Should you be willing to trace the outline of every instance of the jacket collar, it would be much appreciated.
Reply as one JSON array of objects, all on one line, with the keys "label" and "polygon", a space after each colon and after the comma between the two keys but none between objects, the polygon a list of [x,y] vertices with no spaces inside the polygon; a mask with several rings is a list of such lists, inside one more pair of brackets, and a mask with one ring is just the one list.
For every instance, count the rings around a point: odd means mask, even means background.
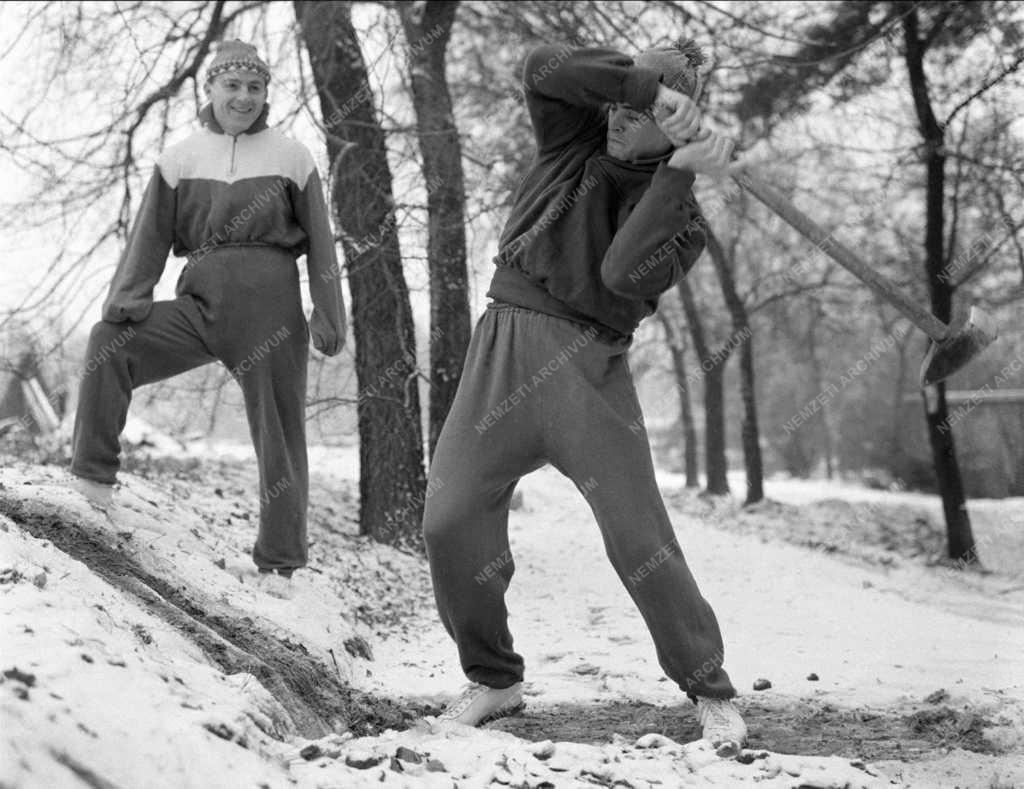
[{"label": "jacket collar", "polygon": [[605,151],[600,154],[599,158],[607,172],[621,185],[628,183],[639,185],[645,188],[650,179],[662,163],[668,161],[672,154],[672,150],[661,156],[635,161],[627,161],[612,156]]},{"label": "jacket collar", "polygon": [[614,184],[620,198],[626,203],[633,204],[639,200],[646,191],[650,184],[653,176],[660,166],[670,158],[673,152],[671,150],[660,156],[633,162],[622,160],[608,154],[606,150],[601,152],[597,158],[601,167]]},{"label": "jacket collar", "polygon": [[654,157],[633,161],[623,160],[610,155],[605,151],[604,156],[612,162],[626,169],[633,169],[644,172],[653,172],[657,169],[658,165],[669,160],[674,152],[672,147],[668,151],[661,155]]},{"label": "jacket collar", "polygon": [[[217,134],[225,134],[225,132],[216,119],[213,112],[212,104],[208,103],[199,110],[198,116],[202,126]],[[243,134],[256,134],[268,128],[267,121],[270,106],[267,102],[260,114],[253,123]]]}]

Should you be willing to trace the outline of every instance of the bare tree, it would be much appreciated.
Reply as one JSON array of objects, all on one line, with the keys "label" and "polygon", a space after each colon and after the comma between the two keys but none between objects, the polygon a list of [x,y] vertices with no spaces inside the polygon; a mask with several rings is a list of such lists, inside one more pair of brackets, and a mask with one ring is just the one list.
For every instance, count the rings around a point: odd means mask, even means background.
[{"label": "bare tree", "polygon": [[764,499],[763,480],[763,462],[760,449],[760,436],[758,427],[754,370],[753,335],[745,304],[737,292],[732,262],[710,227],[705,227],[708,251],[719,281],[725,303],[731,317],[734,336],[739,338],[740,379],[743,416],[741,426],[741,440],[743,448],[747,482],[746,505],[752,504]]},{"label": "bare tree", "polygon": [[699,488],[699,479],[697,433],[694,421],[690,390],[685,361],[685,340],[681,333],[676,330],[672,321],[662,307],[656,313],[665,333],[665,342],[669,349],[680,403],[680,421],[683,433],[684,453],[684,463],[687,488]]},{"label": "bare tree", "polygon": [[423,3],[402,2],[398,6],[409,51],[409,66],[416,121],[416,132],[422,157],[422,171],[427,186],[428,246],[427,250],[430,278],[430,375],[428,452],[431,457],[458,386],[470,337],[465,222],[465,197],[461,145],[456,127],[446,73],[446,50],[458,4],[457,0]]},{"label": "bare tree", "polygon": [[[927,174],[925,246],[925,268],[933,314],[945,323],[951,322],[954,287],[943,274],[946,263],[944,229],[946,158],[944,153],[945,129],[936,118],[929,93],[928,81],[924,68],[924,57],[931,44],[949,18],[949,13],[940,13],[932,23],[931,28],[922,32],[918,10],[911,8],[904,18],[904,55],[920,131],[925,144],[924,153]],[[922,391],[930,445],[946,522],[948,556],[953,559],[972,560],[976,557],[976,548],[956,453],[952,430],[944,429],[949,417],[945,381]]]},{"label": "bare tree", "polygon": [[677,286],[695,350],[703,372],[705,423],[705,466],[707,478],[705,492],[714,495],[724,495],[730,492],[727,475],[724,380],[725,364],[731,352],[732,346],[728,344],[718,349],[712,349],[708,341],[701,316],[688,277],[683,277]]},{"label": "bare tree", "polygon": [[[835,83],[840,87],[839,102],[871,90],[889,78],[889,58],[874,58],[871,66],[852,72],[866,51],[883,38],[902,43],[901,64],[906,72],[920,141],[909,154],[924,169],[923,281],[934,315],[947,323],[951,318],[955,286],[973,272],[960,272],[961,278],[949,276],[950,254],[956,238],[959,173],[951,196],[954,209],[953,225],[947,238],[946,209],[950,197],[945,170],[951,149],[947,142],[949,121],[1022,65],[1024,53],[1017,51],[1009,65],[999,66],[982,80],[953,66],[929,76],[925,61],[931,53],[959,53],[997,24],[1013,42],[1021,39],[1021,26],[1011,4],[996,1],[971,3],[897,2],[878,4],[843,2],[834,4],[830,19],[807,27],[801,34],[804,39],[789,56],[773,58],[773,65],[746,86],[741,114],[744,121],[758,115],[779,120],[801,109],[809,90]],[[923,392],[925,415],[934,471],[945,514],[949,557],[969,563],[977,558],[952,432],[949,428],[944,383]],[[953,108],[940,122],[932,93],[934,82],[939,81]],[[877,20],[870,19],[875,6],[882,10]],[[978,263],[978,270],[992,257],[987,254]]]},{"label": "bare tree", "polygon": [[374,110],[367,69],[351,17],[351,3],[293,3],[309,58],[324,123],[330,168],[330,190],[342,239],[352,303],[351,318],[356,344],[356,368],[359,391],[357,406],[360,443],[360,530],[380,541],[422,547],[421,524],[425,485],[414,326],[398,240],[390,169],[387,161],[384,132]]}]

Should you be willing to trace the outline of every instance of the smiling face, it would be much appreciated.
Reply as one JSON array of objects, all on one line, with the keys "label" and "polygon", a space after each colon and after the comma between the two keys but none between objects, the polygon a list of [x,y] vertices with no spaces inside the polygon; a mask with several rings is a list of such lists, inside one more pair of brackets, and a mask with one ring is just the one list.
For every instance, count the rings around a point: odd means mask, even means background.
[{"label": "smiling face", "polygon": [[609,105],[608,116],[607,151],[610,156],[625,161],[635,161],[657,157],[668,152],[672,147],[671,142],[656,124],[651,114],[634,110],[624,105]]},{"label": "smiling face", "polygon": [[233,70],[219,74],[206,84],[206,90],[212,106],[214,117],[227,135],[235,136],[249,129],[260,115],[267,100],[267,86],[263,77],[252,71]]}]

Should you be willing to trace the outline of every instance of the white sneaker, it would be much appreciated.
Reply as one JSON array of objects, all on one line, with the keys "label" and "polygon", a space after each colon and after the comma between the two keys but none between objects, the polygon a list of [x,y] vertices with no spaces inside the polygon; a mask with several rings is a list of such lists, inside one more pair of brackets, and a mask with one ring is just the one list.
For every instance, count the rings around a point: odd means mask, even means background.
[{"label": "white sneaker", "polygon": [[518,713],[526,707],[522,697],[522,681],[504,689],[496,689],[474,683],[468,684],[457,699],[450,704],[438,718],[438,721],[448,721],[475,727],[482,724]]},{"label": "white sneaker", "polygon": [[271,596],[281,599],[291,599],[294,594],[294,589],[291,577],[286,577],[274,572],[269,573],[260,573],[257,581],[257,585],[260,590]]},{"label": "white sneaker", "polygon": [[102,483],[79,476],[73,476],[71,487],[87,499],[95,507],[105,512],[109,510],[113,503],[113,495],[114,485]]},{"label": "white sneaker", "polygon": [[720,756],[729,756],[738,754],[747,741],[747,728],[733,700],[698,697],[697,706],[697,716],[703,728],[703,738],[711,742]]},{"label": "white sneaker", "polygon": [[125,505],[121,493],[117,496],[121,501],[115,501],[114,493],[115,485],[102,483],[81,477],[73,476],[71,487],[80,494],[95,508],[102,512],[112,527],[120,532],[144,535],[169,535],[172,530],[168,525],[158,520],[154,512],[146,513]]}]

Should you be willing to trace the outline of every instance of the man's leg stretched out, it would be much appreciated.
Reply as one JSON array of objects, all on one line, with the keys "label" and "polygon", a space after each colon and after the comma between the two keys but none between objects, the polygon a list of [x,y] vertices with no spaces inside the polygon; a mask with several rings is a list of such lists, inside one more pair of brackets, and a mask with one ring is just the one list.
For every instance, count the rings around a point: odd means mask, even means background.
[{"label": "man's leg stretched out", "polygon": [[[641,411],[626,360],[627,340],[608,342],[599,339],[581,350],[548,392],[548,419],[560,428],[545,434],[545,453],[554,465],[579,486],[588,483],[587,498],[600,528],[608,556],[643,617],[652,636],[662,670],[697,704],[704,735],[718,746],[728,741],[740,746],[746,739],[746,728],[730,699],[737,695],[723,667],[724,644],[714,612],[700,592],[679,545],[658,488]],[[576,331],[572,324],[551,319],[567,340]]]}]

